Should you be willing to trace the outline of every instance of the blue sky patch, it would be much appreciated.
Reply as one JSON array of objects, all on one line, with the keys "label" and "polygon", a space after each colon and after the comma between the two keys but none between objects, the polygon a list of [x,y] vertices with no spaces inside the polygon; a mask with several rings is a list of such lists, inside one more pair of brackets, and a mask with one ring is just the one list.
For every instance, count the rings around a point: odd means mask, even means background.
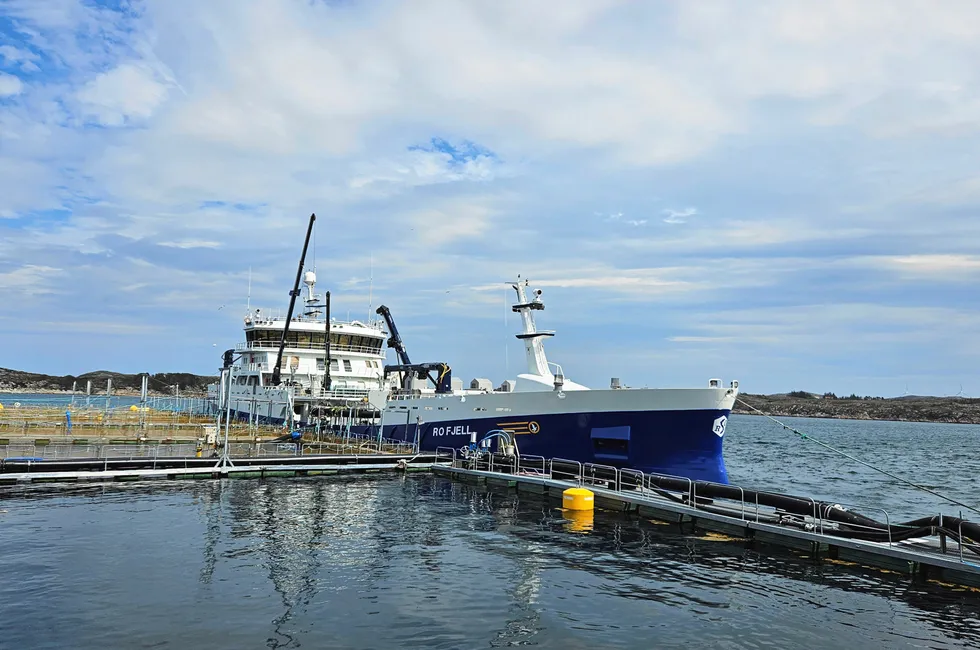
[{"label": "blue sky patch", "polygon": [[500,159],[495,153],[487,148],[468,140],[462,140],[455,144],[445,139],[438,137],[432,137],[428,144],[408,146],[408,151],[419,151],[440,153],[449,155],[453,164],[460,165],[481,158],[486,158],[496,162]]}]

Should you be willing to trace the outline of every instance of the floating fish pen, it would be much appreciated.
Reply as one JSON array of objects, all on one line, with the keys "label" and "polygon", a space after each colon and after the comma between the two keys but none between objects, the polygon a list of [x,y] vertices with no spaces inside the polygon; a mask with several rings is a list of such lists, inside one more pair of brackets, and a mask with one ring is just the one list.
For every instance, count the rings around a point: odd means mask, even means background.
[{"label": "floating fish pen", "polygon": [[142,405],[117,406],[109,408],[81,404],[56,406],[8,401],[5,405],[0,405],[0,438],[28,437],[34,438],[74,436],[89,437],[149,437],[156,438],[193,436],[199,434],[204,426],[215,423],[215,418],[195,411],[158,408]]},{"label": "floating fish pen", "polygon": [[[881,509],[855,507],[728,485],[568,460],[440,448],[440,454],[453,462],[433,466],[433,473],[456,480],[524,491],[563,501],[566,511],[571,499],[581,501],[582,496],[571,493],[570,488],[587,490],[594,495],[594,508],[636,515],[711,533],[720,533],[760,547],[772,545],[802,550],[817,560],[858,562],[914,577],[980,587],[980,524],[941,514],[900,522]],[[584,528],[591,524],[591,512],[576,508],[569,514]],[[879,513],[880,517],[870,517],[860,511]]]}]

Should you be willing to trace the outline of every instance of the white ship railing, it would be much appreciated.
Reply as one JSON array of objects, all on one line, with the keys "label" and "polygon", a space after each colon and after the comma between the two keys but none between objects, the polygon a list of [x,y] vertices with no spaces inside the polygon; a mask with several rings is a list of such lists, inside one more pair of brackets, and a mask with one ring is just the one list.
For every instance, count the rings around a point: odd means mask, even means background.
[{"label": "white ship railing", "polygon": [[[331,351],[335,351],[383,356],[385,352],[382,348],[378,347],[331,344]],[[259,350],[278,351],[279,345],[277,342],[255,341],[253,342],[241,342],[235,345],[235,351]],[[324,344],[320,343],[311,343],[288,342],[284,349],[289,350],[293,349],[298,350],[311,350],[324,351]]]},{"label": "white ship railing", "polygon": [[346,388],[342,389],[334,389],[327,391],[324,390],[314,391],[310,394],[299,394],[296,396],[305,398],[312,397],[319,399],[341,398],[344,399],[361,399],[367,397],[369,392],[367,389],[355,389]]}]

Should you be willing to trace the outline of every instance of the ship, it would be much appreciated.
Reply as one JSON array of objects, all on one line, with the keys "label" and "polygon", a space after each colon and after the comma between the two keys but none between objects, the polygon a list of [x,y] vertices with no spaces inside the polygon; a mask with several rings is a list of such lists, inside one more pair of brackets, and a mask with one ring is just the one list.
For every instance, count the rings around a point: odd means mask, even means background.
[{"label": "ship", "polygon": [[[548,361],[543,341],[556,333],[537,329],[534,313],[544,310],[541,288],[532,291],[526,278],[510,284],[518,299],[511,309],[520,315],[523,330],[515,335],[524,345],[527,370],[495,387],[488,379],[476,378],[465,388],[446,362],[412,363],[389,309],[383,304],[365,320],[338,320],[330,316],[330,293],[316,294],[316,273],[303,266],[315,216],[311,218],[286,316],[274,316],[249,308],[244,318],[245,341],[224,353],[220,382],[208,388],[216,413],[249,423],[278,425],[289,429],[292,437],[340,431],[376,440],[411,444],[420,451],[473,450],[477,444],[523,455],[565,459],[727,484],[722,442],[738,391],[737,380],[724,387],[720,379],[709,379],[705,387],[677,388],[629,388],[612,379],[608,389],[594,389],[567,379],[560,365]],[[307,288],[300,312],[293,316],[301,279]],[[388,365],[386,344],[398,354],[398,363]]]},{"label": "ship", "polygon": [[[565,459],[727,484],[728,480],[723,454],[723,441],[731,411],[738,394],[737,380],[724,387],[720,379],[710,379],[703,388],[626,388],[613,378],[608,389],[591,389],[566,378],[560,365],[548,361],[543,342],[556,332],[537,330],[534,313],[544,310],[541,288],[531,291],[528,279],[511,284],[518,298],[512,310],[520,315],[523,330],[515,336],[523,343],[528,370],[494,388],[488,380],[474,379],[466,390],[452,376],[448,363],[420,364],[403,363],[385,368],[386,373],[396,372],[409,379],[380,399],[374,390],[371,401],[381,406],[380,436],[413,444],[425,452],[445,448],[463,451],[503,433],[493,444],[511,443],[516,454]],[[417,378],[430,379],[420,387]],[[397,336],[388,341],[399,344]]]}]

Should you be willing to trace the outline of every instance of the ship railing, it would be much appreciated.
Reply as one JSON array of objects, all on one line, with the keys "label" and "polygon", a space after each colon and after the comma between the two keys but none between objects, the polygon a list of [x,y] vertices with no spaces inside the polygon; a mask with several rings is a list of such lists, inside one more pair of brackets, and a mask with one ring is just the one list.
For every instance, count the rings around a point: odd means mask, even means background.
[{"label": "ship railing", "polygon": [[299,393],[297,397],[313,397],[317,399],[328,399],[332,398],[341,399],[362,399],[368,397],[369,389],[353,388],[341,388],[326,390],[321,389],[317,391],[312,391],[309,394]]},{"label": "ship railing", "polygon": [[[381,347],[335,344],[331,343],[331,352],[344,352],[385,356],[385,351]],[[235,350],[239,352],[252,350],[277,351],[279,347],[279,342],[262,341],[236,343]],[[287,341],[284,350],[313,350],[326,353],[324,343],[300,342],[291,342]]]}]

